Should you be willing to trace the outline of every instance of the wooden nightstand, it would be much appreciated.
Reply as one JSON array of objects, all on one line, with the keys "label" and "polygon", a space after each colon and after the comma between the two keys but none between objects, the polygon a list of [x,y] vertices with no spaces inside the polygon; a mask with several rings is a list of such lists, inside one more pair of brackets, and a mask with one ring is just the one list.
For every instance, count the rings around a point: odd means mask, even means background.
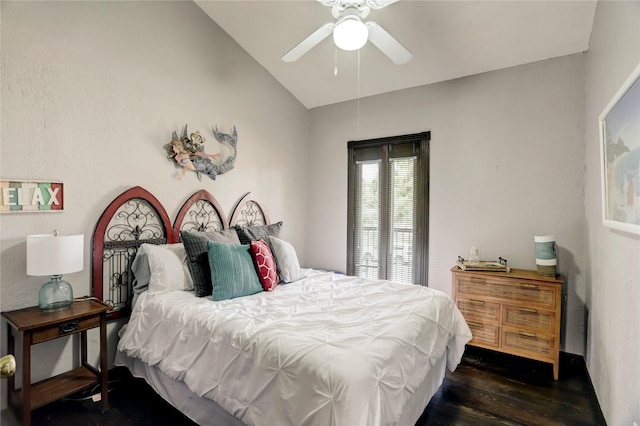
[{"label": "wooden nightstand", "polygon": [[[108,408],[107,365],[106,319],[108,306],[95,300],[75,300],[70,307],[63,311],[46,313],[41,311],[38,307],[34,307],[1,313],[7,319],[8,352],[15,355],[15,340],[14,333],[19,332],[23,333],[22,358],[17,360],[18,368],[22,370],[22,390],[16,390],[14,377],[8,378],[9,404],[20,414],[20,407],[24,425],[30,425],[32,410],[99,383],[101,387],[101,407],[103,414]],[[59,375],[31,385],[31,345],[76,333],[81,333],[81,366]],[[100,326],[100,370],[87,363],[87,330]]]}]

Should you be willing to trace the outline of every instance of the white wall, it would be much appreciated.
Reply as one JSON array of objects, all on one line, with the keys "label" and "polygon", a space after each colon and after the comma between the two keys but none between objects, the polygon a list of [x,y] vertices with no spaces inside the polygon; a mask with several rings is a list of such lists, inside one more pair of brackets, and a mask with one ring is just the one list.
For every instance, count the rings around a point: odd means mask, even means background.
[{"label": "white wall", "polygon": [[[215,195],[227,211],[243,193],[253,191],[268,204],[272,218],[285,220],[285,235],[295,244],[304,265],[344,270],[346,255],[346,141],[431,130],[430,286],[450,293],[450,269],[457,255],[466,255],[473,244],[479,247],[483,258],[507,257],[513,267],[535,269],[532,238],[535,233],[555,233],[560,248],[559,269],[566,281],[562,350],[584,355],[608,424],[640,423],[640,316],[639,239],[601,226],[597,116],[640,59],[640,4],[636,2],[599,2],[589,54],[571,56],[360,100],[360,112],[353,101],[307,111],[195,5],[189,2],[0,2],[2,73],[0,178],[58,180],[65,182],[65,209],[64,213],[0,215],[0,307],[3,311],[34,305],[41,279],[25,276],[25,235],[57,230],[86,234],[85,271],[68,276],[77,295],[89,294],[89,243],[97,218],[110,200],[129,187],[139,184],[158,196],[172,218],[189,194],[203,187]],[[191,174],[180,181],[161,148],[184,123],[213,140],[208,127],[217,124],[225,130],[236,124],[240,133],[237,168],[217,180],[200,182]],[[65,369],[71,361],[71,342],[54,341],[37,346],[33,356],[36,380]],[[3,321],[0,353],[6,353],[6,329]],[[2,382],[2,407],[6,406],[6,382]],[[116,326],[110,326],[111,354]]]},{"label": "white wall", "polygon": [[631,425],[633,421],[640,425],[640,310],[638,306],[640,299],[640,236],[613,230],[602,225],[601,202],[600,160],[598,122],[600,114],[633,70],[640,62],[640,2],[607,2],[598,2],[586,63],[586,172],[585,189],[587,247],[588,319],[588,333],[586,357],[589,372],[605,417],[609,425]]},{"label": "white wall", "polygon": [[430,190],[429,286],[451,294],[451,269],[458,255],[467,256],[471,246],[477,246],[483,259],[507,258],[511,267],[535,270],[534,234],[553,233],[560,247],[559,270],[566,280],[565,291],[567,295],[561,349],[575,354],[584,354],[585,249],[584,228],[583,54],[560,58],[360,100],[359,127],[357,102],[349,102],[311,110],[310,140],[309,205],[308,262],[315,267],[344,270],[346,263],[347,141],[427,131],[431,131]]},{"label": "white wall", "polygon": [[[90,294],[90,240],[99,216],[111,200],[131,186],[140,185],[155,195],[163,204],[172,220],[187,197],[199,189],[206,189],[216,197],[228,214],[241,195],[252,190],[267,206],[272,219],[285,221],[284,237],[292,241],[304,263],[309,112],[208,17],[196,4],[188,2],[5,2],[1,4],[2,95],[0,177],[6,179],[63,181],[65,185],[64,213],[3,214],[0,218],[0,306],[3,312],[37,304],[38,289],[46,277],[26,277],[25,239],[28,234],[49,232],[56,228],[65,233],[85,234],[85,270],[65,277],[72,283],[77,296]],[[214,124],[227,131],[237,125],[239,136],[236,168],[212,181],[205,177],[200,183],[192,172],[179,181],[176,170],[162,148],[185,123],[205,136],[210,153],[217,147],[211,129]],[[73,342],[61,339],[34,347],[32,377],[35,381],[70,368]],[[109,328],[111,357],[115,351],[115,324]],[[2,322],[1,354],[6,354],[6,322]],[[2,381],[2,407],[6,405],[6,381]],[[96,360],[97,346],[94,338],[89,347]]]}]

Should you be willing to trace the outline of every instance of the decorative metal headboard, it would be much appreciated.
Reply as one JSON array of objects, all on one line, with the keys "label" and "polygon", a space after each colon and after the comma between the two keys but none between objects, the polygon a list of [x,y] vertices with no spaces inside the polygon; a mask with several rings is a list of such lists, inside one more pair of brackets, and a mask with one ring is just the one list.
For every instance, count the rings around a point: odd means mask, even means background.
[{"label": "decorative metal headboard", "polygon": [[92,258],[92,287],[94,296],[115,306],[109,313],[109,318],[116,318],[129,312],[132,294],[133,277],[131,271],[131,264],[140,245],[144,243],[161,244],[173,242],[173,234],[169,218],[164,208],[152,194],[140,187],[134,187],[121,194],[105,210],[97,223],[92,240],[93,249]]},{"label": "decorative metal headboard", "polygon": [[[121,317],[128,314],[133,295],[133,274],[130,268],[139,247],[142,243],[160,244],[180,242],[180,230],[217,231],[227,228],[229,224],[225,215],[216,199],[205,190],[198,191],[185,202],[179,211],[173,226],[164,208],[155,196],[139,186],[127,190],[110,203],[101,216],[96,226],[92,240],[92,295],[115,306],[108,314],[109,319]],[[266,211],[251,193],[247,193],[238,202],[234,208],[231,221],[231,225],[252,226],[270,224]]]},{"label": "decorative metal headboard", "polygon": [[231,215],[230,226],[238,225],[243,226],[253,226],[266,225],[270,223],[268,215],[266,211],[262,206],[253,193],[249,192],[242,197],[236,204]]},{"label": "decorative metal headboard", "polygon": [[202,190],[192,195],[183,205],[177,215],[173,228],[174,241],[180,241],[180,230],[193,231],[205,231],[209,232],[222,230],[228,227],[228,223],[225,215],[216,199],[208,191]]}]

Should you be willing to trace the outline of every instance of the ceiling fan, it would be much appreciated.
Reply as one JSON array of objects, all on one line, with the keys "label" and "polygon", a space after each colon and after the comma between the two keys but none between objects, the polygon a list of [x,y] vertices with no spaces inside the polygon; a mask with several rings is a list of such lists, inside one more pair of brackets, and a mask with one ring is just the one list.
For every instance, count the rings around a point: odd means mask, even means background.
[{"label": "ceiling fan", "polygon": [[364,22],[371,9],[380,9],[398,1],[399,0],[318,0],[322,5],[330,7],[336,22],[330,22],[323,25],[282,56],[282,60],[286,62],[296,61],[331,34],[333,34],[334,41],[338,47],[344,50],[358,50],[369,40],[395,63],[399,65],[407,62],[414,56],[392,36],[378,24],[373,21]]}]

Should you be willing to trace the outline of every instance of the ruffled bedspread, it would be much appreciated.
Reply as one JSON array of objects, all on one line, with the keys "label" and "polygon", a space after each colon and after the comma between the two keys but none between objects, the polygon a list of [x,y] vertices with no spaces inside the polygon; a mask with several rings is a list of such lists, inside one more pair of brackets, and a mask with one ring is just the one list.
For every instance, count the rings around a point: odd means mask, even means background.
[{"label": "ruffled bedspread", "polygon": [[195,394],[214,400],[226,410],[249,425],[391,425],[397,422],[404,405],[423,381],[435,361],[446,355],[448,368],[453,371],[461,360],[465,345],[471,338],[470,330],[451,298],[442,292],[420,286],[381,281],[372,281],[314,270],[304,270],[305,278],[294,283],[278,286],[274,291],[218,302],[181,291],[158,295],[141,294],[117,349],[156,367],[173,379],[183,381]]}]

